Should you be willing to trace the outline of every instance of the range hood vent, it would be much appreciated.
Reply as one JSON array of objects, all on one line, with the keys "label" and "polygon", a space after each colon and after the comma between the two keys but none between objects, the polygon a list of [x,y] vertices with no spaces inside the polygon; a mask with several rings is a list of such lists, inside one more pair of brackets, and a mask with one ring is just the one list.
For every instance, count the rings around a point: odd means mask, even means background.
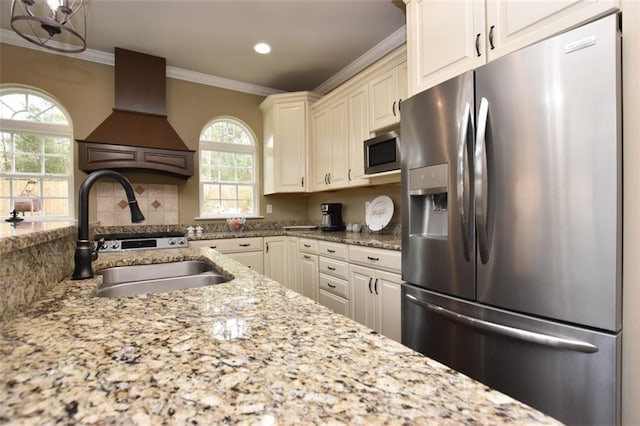
[{"label": "range hood vent", "polygon": [[115,47],[115,107],[112,114],[105,119],[100,125],[83,140],[78,139],[80,169],[87,172],[103,169],[142,169],[165,172],[185,177],[193,176],[193,161],[194,151],[189,149],[168,121],[166,113],[166,59]]}]

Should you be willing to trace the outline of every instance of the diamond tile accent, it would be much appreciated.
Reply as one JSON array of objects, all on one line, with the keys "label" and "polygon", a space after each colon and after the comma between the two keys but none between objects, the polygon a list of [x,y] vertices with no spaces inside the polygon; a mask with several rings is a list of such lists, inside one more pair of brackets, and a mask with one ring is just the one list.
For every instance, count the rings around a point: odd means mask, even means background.
[{"label": "diamond tile accent", "polygon": [[140,185],[136,185],[135,187],[135,191],[138,195],[142,195],[146,190],[144,186]]},{"label": "diamond tile accent", "polygon": [[125,209],[128,205],[128,202],[123,199],[117,204],[121,209]]},{"label": "diamond tile accent", "polygon": [[161,205],[162,207],[162,202],[161,204],[158,200],[154,200],[151,204],[151,205],[154,209],[158,209]]}]

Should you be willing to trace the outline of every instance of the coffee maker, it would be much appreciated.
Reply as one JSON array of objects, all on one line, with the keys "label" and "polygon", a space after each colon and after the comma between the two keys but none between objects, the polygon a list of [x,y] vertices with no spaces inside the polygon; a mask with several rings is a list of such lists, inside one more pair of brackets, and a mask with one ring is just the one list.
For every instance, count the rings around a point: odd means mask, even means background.
[{"label": "coffee maker", "polygon": [[322,203],[321,206],[322,218],[321,231],[345,231],[345,226],[342,220],[342,203]]}]

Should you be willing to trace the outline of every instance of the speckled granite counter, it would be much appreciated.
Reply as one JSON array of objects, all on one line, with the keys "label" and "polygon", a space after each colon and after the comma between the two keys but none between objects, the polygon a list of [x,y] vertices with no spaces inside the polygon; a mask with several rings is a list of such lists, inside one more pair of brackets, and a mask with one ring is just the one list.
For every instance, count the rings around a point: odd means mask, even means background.
[{"label": "speckled granite counter", "polygon": [[334,242],[365,246],[393,250],[401,250],[400,236],[388,234],[366,233],[342,232],[323,232],[319,230],[304,231],[296,230],[254,230],[256,231],[234,232],[219,232],[205,233],[201,236],[193,237],[188,238],[191,240],[199,240],[229,238],[263,237],[284,235],[305,238],[309,238]]},{"label": "speckled granite counter", "polygon": [[102,254],[94,264],[94,269],[133,263],[153,263],[194,258],[209,259],[236,279],[221,285],[152,295],[107,299],[92,297],[100,278],[81,281],[62,281],[26,311],[0,326],[0,423],[39,424],[67,423],[130,424],[447,424],[525,424],[556,423],[553,419],[458,373],[317,304],[210,249],[139,251],[136,255]]}]

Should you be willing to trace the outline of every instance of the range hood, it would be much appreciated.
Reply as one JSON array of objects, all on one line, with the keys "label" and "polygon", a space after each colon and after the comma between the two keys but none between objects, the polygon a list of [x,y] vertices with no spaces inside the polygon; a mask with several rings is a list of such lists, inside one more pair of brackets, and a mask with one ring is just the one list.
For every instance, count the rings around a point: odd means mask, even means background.
[{"label": "range hood", "polygon": [[166,59],[115,47],[115,106],[112,113],[92,132],[84,139],[77,139],[80,170],[88,172],[103,169],[113,169],[120,170],[133,169],[165,172],[184,177],[192,177],[194,151],[189,149],[168,121],[166,111]]}]

